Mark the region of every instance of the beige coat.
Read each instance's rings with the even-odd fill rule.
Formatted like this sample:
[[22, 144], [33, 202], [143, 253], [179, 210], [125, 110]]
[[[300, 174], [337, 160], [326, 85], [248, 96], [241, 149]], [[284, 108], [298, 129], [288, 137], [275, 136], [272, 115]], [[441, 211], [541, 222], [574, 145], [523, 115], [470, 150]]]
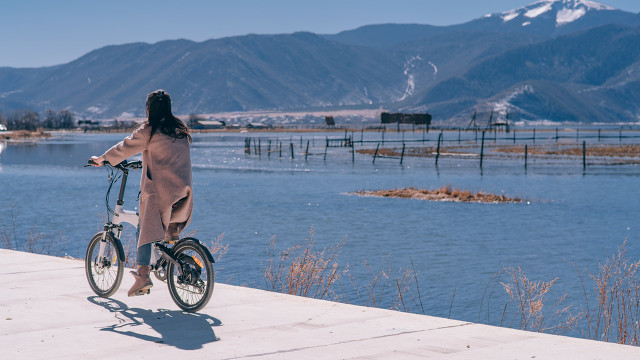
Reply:
[[190, 157], [190, 145], [187, 139], [175, 139], [156, 131], [149, 142], [151, 127], [147, 124], [143, 124], [129, 136], [108, 150], [103, 155], [104, 159], [115, 165], [132, 156], [142, 152], [143, 166], [141, 179], [139, 212], [140, 232], [138, 247], [145, 244], [162, 240], [170, 223], [176, 223], [180, 232], [190, 223], [193, 209], [192, 173]]

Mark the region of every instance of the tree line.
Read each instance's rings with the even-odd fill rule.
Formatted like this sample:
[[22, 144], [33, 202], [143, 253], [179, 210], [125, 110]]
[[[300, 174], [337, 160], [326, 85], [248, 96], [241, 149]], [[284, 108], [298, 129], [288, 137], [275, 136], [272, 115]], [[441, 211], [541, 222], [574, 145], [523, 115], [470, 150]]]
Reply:
[[47, 110], [41, 115], [33, 110], [16, 110], [5, 117], [1, 112], [0, 115], [0, 123], [6, 126], [8, 130], [21, 130], [34, 131], [39, 128], [54, 129], [71, 129], [76, 127], [75, 115], [67, 110], [56, 112], [52, 110]]

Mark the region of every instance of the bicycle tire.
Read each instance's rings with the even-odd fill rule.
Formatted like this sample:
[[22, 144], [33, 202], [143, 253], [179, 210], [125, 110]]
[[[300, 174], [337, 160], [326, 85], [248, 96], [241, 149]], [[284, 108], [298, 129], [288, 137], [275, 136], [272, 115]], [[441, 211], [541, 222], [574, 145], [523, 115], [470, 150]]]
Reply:
[[120, 245], [110, 232], [106, 234], [105, 241], [104, 256], [100, 257], [99, 254], [100, 245], [102, 240], [103, 232], [95, 234], [89, 243], [85, 258], [85, 272], [91, 289], [100, 297], [108, 297], [114, 294], [118, 289], [122, 281], [124, 269], [124, 261], [121, 257], [119, 249]]
[[167, 283], [172, 300], [184, 311], [189, 312], [195, 312], [203, 308], [209, 301], [211, 297], [214, 285], [214, 272], [210, 254], [208, 250], [196, 240], [184, 240], [176, 245], [172, 250], [173, 254], [179, 261], [182, 265], [183, 276], [181, 276], [177, 266], [171, 262], [167, 266]]

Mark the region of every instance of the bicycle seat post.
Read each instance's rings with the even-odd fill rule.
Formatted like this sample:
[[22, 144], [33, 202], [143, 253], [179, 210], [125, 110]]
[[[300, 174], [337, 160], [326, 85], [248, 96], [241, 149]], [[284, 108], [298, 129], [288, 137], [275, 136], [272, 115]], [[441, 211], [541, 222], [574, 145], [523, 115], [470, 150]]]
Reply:
[[128, 175], [128, 169], [126, 168], [122, 168], [122, 172], [123, 174], [118, 198], [116, 204], [122, 206], [124, 203], [124, 199], [123, 201]]

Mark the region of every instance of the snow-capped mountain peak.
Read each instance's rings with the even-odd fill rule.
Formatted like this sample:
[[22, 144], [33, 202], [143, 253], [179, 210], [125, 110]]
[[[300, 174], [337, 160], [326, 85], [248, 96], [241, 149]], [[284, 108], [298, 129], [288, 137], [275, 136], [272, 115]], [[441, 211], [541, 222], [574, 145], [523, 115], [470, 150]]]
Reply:
[[503, 22], [520, 21], [524, 27], [530, 24], [532, 20], [543, 16], [554, 16], [556, 27], [570, 23], [579, 19], [585, 15], [590, 11], [603, 11], [616, 10], [615, 8], [595, 1], [587, 0], [541, 0], [524, 7], [507, 11], [497, 15], [501, 17]]

